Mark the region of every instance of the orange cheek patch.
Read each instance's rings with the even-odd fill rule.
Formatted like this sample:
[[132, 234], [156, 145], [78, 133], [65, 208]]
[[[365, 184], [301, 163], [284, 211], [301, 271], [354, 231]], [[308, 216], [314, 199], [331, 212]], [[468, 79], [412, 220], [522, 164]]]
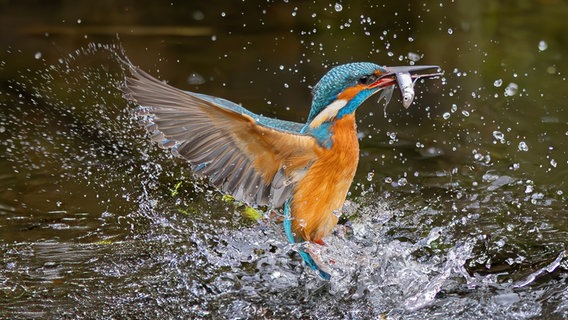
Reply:
[[350, 100], [354, 97], [362, 90], [367, 86], [361, 84], [357, 84], [357, 85], [350, 87], [346, 89], [338, 95], [337, 99], [341, 99], [349, 101]]

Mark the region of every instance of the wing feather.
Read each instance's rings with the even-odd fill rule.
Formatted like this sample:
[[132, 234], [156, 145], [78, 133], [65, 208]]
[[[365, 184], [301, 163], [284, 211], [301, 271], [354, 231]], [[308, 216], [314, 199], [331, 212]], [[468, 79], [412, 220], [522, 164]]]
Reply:
[[179, 90], [155, 78], [136, 67], [130, 66], [132, 77], [127, 78], [123, 91], [126, 98], [138, 104], [137, 114], [141, 116], [141, 122], [154, 140], [163, 148], [171, 148], [174, 154], [189, 161], [195, 173], [210, 178], [210, 182], [225, 192], [232, 194], [236, 199], [252, 205], [270, 205], [278, 208], [288, 198], [300, 171], [305, 170], [317, 156], [317, 142], [313, 137], [300, 133], [302, 124], [263, 117], [252, 113], [240, 106], [227, 100], [206, 95]]

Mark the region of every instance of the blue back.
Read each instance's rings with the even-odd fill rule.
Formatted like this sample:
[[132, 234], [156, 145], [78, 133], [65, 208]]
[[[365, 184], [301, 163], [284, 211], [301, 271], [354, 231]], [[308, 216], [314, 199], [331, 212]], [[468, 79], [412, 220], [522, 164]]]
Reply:
[[[251, 116], [259, 125], [284, 131], [295, 134], [308, 134], [313, 136], [321, 143], [329, 140], [330, 132], [328, 126], [324, 125], [314, 130], [307, 130], [307, 125], [326, 107], [335, 100], [337, 96], [347, 88], [356, 85], [361, 77], [374, 74], [375, 70], [387, 71], [382, 67], [373, 63], [363, 62], [356, 62], [337, 66], [333, 68], [326, 74], [321, 79], [314, 87], [312, 91], [313, 95], [312, 104], [306, 125], [299, 123], [270, 118], [252, 113], [240, 105], [225, 99], [198, 93], [188, 92], [188, 93], [213, 103], [221, 107]], [[350, 102], [351, 108], [346, 109], [354, 109], [368, 97], [364, 94]]]
[[235, 111], [239, 113], [245, 114], [251, 117], [260, 125], [271, 128], [275, 128], [283, 131], [296, 134], [300, 133], [300, 132], [304, 125], [300, 123], [289, 121], [266, 117], [261, 115], [258, 115], [250, 111], [238, 104], [228, 100], [221, 98], [204, 94], [187, 91], [187, 93], [198, 97], [205, 100], [213, 103], [221, 107], [229, 109]]

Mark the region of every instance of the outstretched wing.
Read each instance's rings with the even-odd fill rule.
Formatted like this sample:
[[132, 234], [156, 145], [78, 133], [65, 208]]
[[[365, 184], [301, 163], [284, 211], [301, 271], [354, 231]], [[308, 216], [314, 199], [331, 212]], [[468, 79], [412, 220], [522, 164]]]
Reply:
[[253, 205], [270, 205], [274, 207], [280, 207], [289, 195], [292, 187], [306, 169], [316, 158], [317, 142], [313, 137], [299, 133], [301, 124], [262, 117], [254, 114], [238, 105], [220, 98], [183, 91], [173, 87], [155, 78], [136, 67], [130, 65], [132, 77], [126, 79], [126, 85], [123, 89], [126, 98], [135, 102], [141, 107], [137, 110], [153, 139], [158, 142], [162, 148], [171, 148], [176, 155], [189, 161], [195, 173], [209, 177], [212, 184], [232, 195], [238, 200]]

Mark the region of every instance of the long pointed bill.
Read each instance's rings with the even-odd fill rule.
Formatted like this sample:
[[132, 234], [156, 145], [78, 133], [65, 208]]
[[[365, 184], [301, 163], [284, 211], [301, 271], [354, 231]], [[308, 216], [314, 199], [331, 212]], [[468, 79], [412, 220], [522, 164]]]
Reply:
[[[412, 104], [415, 94], [414, 89], [414, 85], [417, 80], [423, 78], [432, 78], [441, 76], [440, 67], [432, 65], [430, 66], [406, 66], [386, 67], [384, 68], [388, 71], [385, 73], [368, 87], [375, 88], [385, 88], [379, 99], [379, 101], [384, 98], [386, 102], [390, 101], [390, 97], [392, 94], [392, 88], [386, 88], [396, 84], [398, 86], [402, 99], [403, 105], [406, 109]], [[434, 68], [437, 71], [428, 73], [424, 72], [428, 70], [433, 71]]]

